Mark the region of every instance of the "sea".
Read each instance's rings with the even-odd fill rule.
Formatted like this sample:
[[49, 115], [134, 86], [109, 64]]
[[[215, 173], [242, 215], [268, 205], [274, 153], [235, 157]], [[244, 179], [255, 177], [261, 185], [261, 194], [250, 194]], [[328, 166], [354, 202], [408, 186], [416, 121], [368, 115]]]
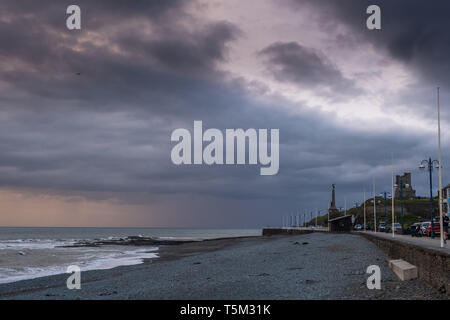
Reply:
[[201, 229], [179, 228], [128, 228], [64, 227], [0, 227], [0, 284], [64, 273], [69, 265], [76, 265], [80, 267], [81, 271], [107, 269], [127, 265], [133, 265], [143, 263], [143, 259], [158, 259], [158, 246], [107, 245], [98, 247], [62, 247], [72, 245], [80, 241], [87, 241], [119, 239], [131, 236], [151, 237], [164, 240], [202, 240], [228, 237], [251, 236], [261, 235], [261, 229]]

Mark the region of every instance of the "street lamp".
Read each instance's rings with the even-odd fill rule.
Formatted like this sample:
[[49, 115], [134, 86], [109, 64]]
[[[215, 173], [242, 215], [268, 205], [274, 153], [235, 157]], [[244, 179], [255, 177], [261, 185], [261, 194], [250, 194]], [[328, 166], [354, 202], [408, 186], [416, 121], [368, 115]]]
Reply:
[[418, 169], [423, 170], [428, 167], [429, 174], [430, 188], [430, 210], [431, 230], [431, 236], [433, 240], [434, 238], [434, 233], [433, 212], [433, 202], [432, 183], [432, 179], [433, 163], [439, 170], [439, 162], [436, 160], [431, 160], [431, 158], [427, 159], [429, 160], [422, 160], [420, 165]]

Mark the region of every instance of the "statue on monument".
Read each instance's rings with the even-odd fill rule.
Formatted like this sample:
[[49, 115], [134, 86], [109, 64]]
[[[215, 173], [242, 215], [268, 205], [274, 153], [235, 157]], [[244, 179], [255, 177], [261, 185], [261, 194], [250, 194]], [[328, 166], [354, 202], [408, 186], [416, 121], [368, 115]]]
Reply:
[[329, 208], [329, 213], [330, 219], [332, 219], [336, 217], [340, 216], [340, 212], [339, 211], [336, 207], [335, 196], [335, 184], [332, 184], [332, 197], [331, 204]]
[[336, 208], [335, 203], [335, 184], [332, 184], [332, 199], [331, 203], [330, 208]]

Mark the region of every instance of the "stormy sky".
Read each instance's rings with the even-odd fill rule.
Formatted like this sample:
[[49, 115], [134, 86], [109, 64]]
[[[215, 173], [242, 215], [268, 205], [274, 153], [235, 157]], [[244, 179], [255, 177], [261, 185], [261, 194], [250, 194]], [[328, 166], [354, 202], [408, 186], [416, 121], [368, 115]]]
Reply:
[[[430, 4], [423, 0], [372, 1], [358, 0], [226, 0], [124, 0], [30, 1], [1, 0], [0, 7], [0, 225], [99, 226], [257, 227], [280, 224], [282, 215], [328, 209], [332, 182], [336, 184], [338, 206], [349, 208], [362, 201], [364, 188], [369, 196], [375, 177], [377, 193], [391, 190], [391, 152], [394, 157], [394, 173], [412, 172], [413, 187], [423, 196], [428, 196], [427, 174], [418, 170], [421, 159], [437, 157], [436, 86], [441, 87], [441, 108], [443, 185], [450, 183], [447, 178], [450, 76], [450, 38], [449, 1], [439, 0]], [[259, 176], [259, 166], [207, 165], [175, 166], [170, 159], [172, 130], [179, 128], [192, 130], [194, 120], [202, 120], [204, 128], [280, 129], [280, 170], [275, 176]], [[75, 3], [81, 7], [82, 30], [66, 29], [66, 7]], [[366, 8], [372, 4], [381, 6], [382, 30], [368, 30]]]

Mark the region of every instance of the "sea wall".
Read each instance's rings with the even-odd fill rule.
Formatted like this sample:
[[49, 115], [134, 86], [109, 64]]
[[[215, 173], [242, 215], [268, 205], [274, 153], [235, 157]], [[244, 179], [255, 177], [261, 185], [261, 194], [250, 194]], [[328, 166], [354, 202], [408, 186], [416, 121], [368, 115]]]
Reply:
[[309, 234], [314, 232], [314, 230], [309, 230], [285, 228], [263, 228], [262, 233], [263, 236], [282, 235], [294, 235]]
[[402, 259], [414, 265], [418, 268], [418, 276], [433, 287], [450, 295], [450, 255], [440, 251], [390, 239], [381, 238], [367, 233], [357, 233], [375, 244], [389, 256], [394, 259]]

